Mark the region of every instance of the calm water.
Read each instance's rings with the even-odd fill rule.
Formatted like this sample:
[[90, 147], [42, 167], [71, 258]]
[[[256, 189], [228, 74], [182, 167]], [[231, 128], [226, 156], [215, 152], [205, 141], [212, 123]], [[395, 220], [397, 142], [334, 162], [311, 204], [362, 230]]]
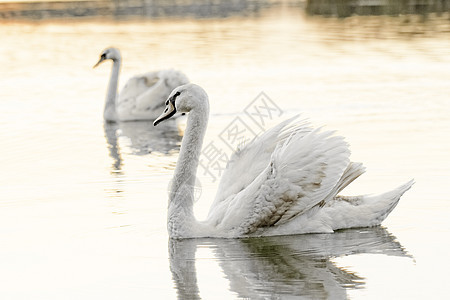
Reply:
[[[301, 8], [283, 7], [264, 10], [258, 16], [200, 20], [48, 21], [33, 23], [8, 21], [0, 24], [0, 153], [2, 169], [0, 179], [0, 298], [5, 299], [225, 299], [248, 298], [254, 299], [315, 298], [387, 299], [440, 298], [447, 296], [450, 238], [450, 139], [450, 34], [448, 17], [359, 17], [340, 19], [305, 16]], [[416, 183], [380, 228], [348, 230], [332, 234], [227, 241], [211, 239], [169, 242], [165, 227], [167, 190], [178, 154], [183, 121], [154, 128], [149, 121], [103, 126], [102, 110], [110, 68], [106, 64], [92, 70], [101, 50], [110, 45], [120, 48], [123, 56], [121, 84], [134, 74], [150, 70], [171, 67], [184, 71], [192, 81], [202, 85], [210, 95], [212, 113], [205, 143], [214, 142], [223, 152], [227, 151], [219, 136], [236, 116], [249, 123], [243, 110], [263, 91], [283, 112], [273, 123], [300, 112], [316, 125], [337, 130], [351, 145], [353, 160], [365, 162], [368, 172], [346, 190], [347, 194], [382, 192], [415, 177]], [[200, 199], [196, 204], [196, 212], [200, 219], [206, 215], [218, 182], [199, 168]]]

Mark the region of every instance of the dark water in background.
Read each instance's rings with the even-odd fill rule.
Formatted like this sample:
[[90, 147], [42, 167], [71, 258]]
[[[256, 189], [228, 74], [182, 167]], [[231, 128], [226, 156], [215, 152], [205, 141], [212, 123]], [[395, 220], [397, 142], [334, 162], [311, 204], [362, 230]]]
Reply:
[[[306, 2], [260, 8], [256, 14], [223, 18], [96, 19], [4, 20], [0, 22], [0, 129], [2, 173], [0, 177], [0, 297], [7, 299], [96, 299], [193, 298], [216, 299], [245, 298], [347, 298], [361, 299], [445, 297], [450, 226], [449, 215], [450, 85], [450, 34], [448, 13], [438, 14], [364, 15], [340, 18], [305, 13]], [[148, 70], [173, 67], [181, 70], [210, 93], [211, 115], [205, 145], [212, 141], [226, 150], [218, 136], [236, 115], [245, 119], [244, 110], [262, 91], [282, 109], [283, 115], [272, 123], [301, 112], [315, 124], [338, 130], [351, 145], [353, 160], [364, 162], [368, 172], [346, 190], [347, 194], [380, 192], [394, 187], [414, 177], [416, 182], [381, 228], [348, 230], [332, 235], [314, 235], [231, 241], [221, 240], [198, 240], [169, 243], [165, 228], [168, 184], [174, 168], [181, 138], [180, 123], [154, 129], [148, 122], [127, 123], [104, 127], [101, 117], [109, 70], [108, 66], [92, 70], [101, 50], [110, 45], [120, 48], [123, 56], [121, 84], [134, 74]], [[201, 184], [201, 198], [195, 205], [199, 218], [205, 215], [213, 198], [217, 182], [203, 172], [198, 174]]]
[[383, 15], [396, 16], [410, 14], [414, 14], [426, 17], [430, 14], [439, 14], [448, 13], [450, 8], [450, 0], [429, 0], [425, 1], [417, 0], [381, 0], [365, 1], [343, 0], [256, 0], [236, 0], [232, 1], [222, 0], [180, 0], [176, 1], [166, 0], [110, 0], [72, 1], [68, 0], [58, 1], [42, 1], [36, 0], [24, 1], [7, 0], [0, 4], [0, 19], [37, 19], [62, 18], [107, 17], [118, 19], [129, 17], [154, 18], [188, 17], [203, 18], [221, 18], [233, 16], [246, 16], [257, 15], [265, 9], [270, 7], [289, 6], [304, 9], [307, 14], [312, 15], [332, 16], [342, 18], [358, 15]]

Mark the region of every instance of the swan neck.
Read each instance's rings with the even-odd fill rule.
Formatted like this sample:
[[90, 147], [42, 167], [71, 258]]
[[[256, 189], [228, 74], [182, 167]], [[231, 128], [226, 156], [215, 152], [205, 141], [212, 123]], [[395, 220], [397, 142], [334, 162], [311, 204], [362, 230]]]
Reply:
[[121, 59], [115, 59], [113, 62], [111, 74], [109, 82], [108, 87], [105, 105], [104, 112], [104, 116], [105, 120], [110, 121], [117, 121], [116, 106], [117, 91], [118, 89], [119, 74], [121, 66]]
[[169, 199], [168, 228], [170, 236], [184, 236], [189, 229], [191, 229], [195, 220], [193, 209], [195, 186], [196, 175], [202, 146], [207, 126], [209, 113], [209, 107], [207, 105], [198, 110], [193, 109], [189, 114], [186, 128], [181, 147], [180, 152], [172, 182]]

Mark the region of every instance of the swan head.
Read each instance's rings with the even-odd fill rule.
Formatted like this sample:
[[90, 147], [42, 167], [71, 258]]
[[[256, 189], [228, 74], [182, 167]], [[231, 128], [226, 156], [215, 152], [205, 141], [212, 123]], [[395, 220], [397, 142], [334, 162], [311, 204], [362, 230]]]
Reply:
[[169, 96], [165, 103], [165, 108], [162, 114], [154, 121], [153, 125], [156, 126], [161, 122], [165, 120], [169, 119], [177, 113], [188, 113], [193, 110], [204, 110], [209, 111], [209, 107], [208, 98], [206, 92], [199, 86], [191, 83], [187, 83], [189, 84], [182, 85], [174, 89]]
[[117, 61], [121, 59], [121, 55], [119, 50], [116, 48], [111, 48], [104, 49], [100, 55], [100, 59], [99, 60], [94, 66], [94, 68], [101, 64], [104, 61], [110, 59], [114, 61]]

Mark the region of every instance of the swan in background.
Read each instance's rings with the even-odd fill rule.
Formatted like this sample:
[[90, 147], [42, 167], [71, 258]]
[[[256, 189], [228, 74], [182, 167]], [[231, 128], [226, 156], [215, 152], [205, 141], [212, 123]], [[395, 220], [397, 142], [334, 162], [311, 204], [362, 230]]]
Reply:
[[109, 59], [113, 61], [112, 71], [110, 76], [106, 99], [104, 110], [104, 119], [109, 122], [143, 120], [154, 120], [159, 114], [160, 109], [164, 106], [164, 102], [170, 93], [176, 87], [190, 82], [183, 73], [171, 69], [145, 73], [131, 78], [124, 87], [119, 95], [117, 93], [121, 60], [120, 50], [113, 48], [107, 48], [101, 53], [99, 61], [94, 66], [94, 68], [103, 62]]
[[337, 196], [343, 189], [364, 172], [363, 164], [350, 162], [350, 152], [347, 144], [341, 136], [333, 136], [332, 132], [314, 129], [304, 120], [296, 121], [296, 117], [287, 120], [267, 131], [233, 154], [220, 182], [217, 193], [206, 220], [201, 222], [195, 219], [193, 212], [195, 178], [209, 114], [209, 103], [207, 93], [199, 86], [191, 83], [175, 88], [166, 102], [166, 108], [159, 118], [154, 121], [154, 126], [178, 113], [189, 113], [180, 152], [171, 186], [169, 198], [167, 227], [171, 238], [217, 237], [228, 238], [298, 234], [305, 233], [330, 233], [343, 228], [378, 226], [396, 206], [400, 198], [413, 184], [413, 180], [393, 190], [380, 195]]

